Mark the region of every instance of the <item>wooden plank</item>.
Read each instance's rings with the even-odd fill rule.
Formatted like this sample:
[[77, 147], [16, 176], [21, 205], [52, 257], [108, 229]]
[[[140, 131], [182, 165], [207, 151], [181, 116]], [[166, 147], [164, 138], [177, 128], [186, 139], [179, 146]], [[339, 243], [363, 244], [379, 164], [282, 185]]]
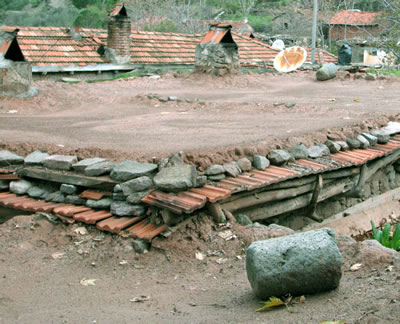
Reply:
[[118, 182], [112, 180], [108, 177], [89, 177], [81, 174], [77, 174], [72, 172], [37, 168], [18, 168], [17, 172], [20, 176], [27, 177], [60, 183], [62, 183], [80, 186], [92, 188], [101, 188], [107, 190], [112, 190], [113, 188]]

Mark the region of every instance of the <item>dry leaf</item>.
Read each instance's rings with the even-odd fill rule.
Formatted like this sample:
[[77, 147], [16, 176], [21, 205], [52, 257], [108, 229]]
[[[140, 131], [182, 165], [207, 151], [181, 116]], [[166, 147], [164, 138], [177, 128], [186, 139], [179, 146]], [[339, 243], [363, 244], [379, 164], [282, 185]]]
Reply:
[[352, 271], [357, 271], [361, 269], [362, 265], [361, 263], [358, 263], [353, 265], [350, 267], [351, 272]]
[[336, 99], [334, 98], [330, 98], [329, 97], [328, 102], [336, 102]]
[[138, 297], [135, 297], [135, 298], [128, 300], [131, 302], [142, 302], [150, 300], [151, 298], [150, 296], [142, 295]]
[[258, 313], [258, 311], [262, 311], [267, 309], [270, 308], [284, 305], [286, 306], [288, 305], [279, 298], [275, 297], [270, 297], [268, 301], [265, 302], [261, 302], [265, 305], [264, 306], [256, 310]]
[[352, 101], [356, 102], [360, 102], [360, 99], [358, 98], [356, 98]]
[[80, 282], [81, 285], [86, 286], [94, 286], [97, 279], [82, 279]]

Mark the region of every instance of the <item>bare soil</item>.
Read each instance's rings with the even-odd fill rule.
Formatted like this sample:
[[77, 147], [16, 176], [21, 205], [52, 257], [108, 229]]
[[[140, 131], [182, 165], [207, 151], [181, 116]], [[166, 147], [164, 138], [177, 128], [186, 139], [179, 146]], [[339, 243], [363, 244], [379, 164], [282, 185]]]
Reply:
[[[398, 261], [392, 266], [387, 254], [364, 253], [359, 243], [340, 245], [343, 255], [343, 275], [340, 285], [336, 290], [312, 296], [305, 296], [305, 303], [292, 305], [289, 312], [285, 307], [265, 312], [255, 312], [261, 305], [259, 300], [254, 296], [246, 277], [244, 250], [252, 241], [282, 234], [269, 232], [262, 228], [248, 228], [235, 224], [216, 228], [208, 217], [204, 215], [187, 222], [185, 226], [167, 238], [156, 238], [149, 253], [137, 255], [130, 246], [130, 241], [114, 235], [101, 233], [91, 226], [85, 236], [77, 233], [78, 226], [52, 225], [47, 220], [32, 221], [32, 216], [18, 216], [0, 225], [0, 323], [225, 323], [320, 323], [325, 320], [343, 320], [347, 323], [396, 323], [400, 315], [400, 265]], [[227, 242], [217, 234], [229, 230], [237, 237]], [[361, 270], [353, 272], [349, 270], [352, 264], [362, 262]], [[201, 262], [194, 255], [200, 251], [206, 258]], [[84, 281], [92, 279], [95, 285], [83, 286]], [[134, 298], [144, 298], [143, 302], [134, 302]]]
[[[129, 158], [140, 160], [157, 160], [161, 157], [180, 151], [184, 151], [186, 160], [202, 168], [212, 163], [218, 163], [257, 153], [266, 154], [271, 148], [291, 146], [300, 143], [310, 145], [323, 142], [329, 136], [334, 138], [346, 136], [382, 125], [390, 119], [397, 119], [399, 112], [400, 94], [399, 79], [395, 78], [374, 81], [356, 80], [343, 77], [323, 82], [317, 82], [313, 73], [299, 73], [286, 75], [256, 74], [218, 78], [205, 75], [193, 75], [170, 73], [158, 79], [140, 78], [94, 83], [68, 83], [48, 81], [37, 81], [34, 85], [40, 88], [40, 94], [35, 98], [23, 99], [0, 97], [0, 148], [9, 148], [22, 154], [30, 152], [37, 148], [54, 153], [72, 153], [82, 157], [100, 155], [107, 158], [118, 160]], [[170, 101], [164, 103], [146, 96], [153, 93], [163, 96], [176, 96], [184, 102]], [[295, 107], [287, 108], [285, 103], [295, 103]]]

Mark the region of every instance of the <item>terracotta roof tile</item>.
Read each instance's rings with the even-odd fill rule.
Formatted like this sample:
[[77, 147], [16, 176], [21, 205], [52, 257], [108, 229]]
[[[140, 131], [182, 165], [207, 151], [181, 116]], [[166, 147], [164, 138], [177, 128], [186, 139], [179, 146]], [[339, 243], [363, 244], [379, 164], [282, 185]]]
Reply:
[[342, 10], [330, 19], [329, 24], [334, 25], [355, 25], [360, 26], [375, 25], [377, 24], [376, 20], [383, 12], [362, 12], [354, 11]]

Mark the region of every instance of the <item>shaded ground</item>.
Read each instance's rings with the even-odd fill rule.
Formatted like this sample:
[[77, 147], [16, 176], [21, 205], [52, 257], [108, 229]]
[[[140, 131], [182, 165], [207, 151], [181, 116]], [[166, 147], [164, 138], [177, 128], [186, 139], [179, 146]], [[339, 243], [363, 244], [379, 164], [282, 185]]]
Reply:
[[[347, 246], [344, 255], [343, 276], [339, 288], [333, 291], [313, 296], [307, 296], [304, 305], [294, 305], [289, 313], [285, 307], [268, 312], [256, 313], [261, 304], [253, 295], [246, 277], [244, 249], [251, 241], [269, 237], [270, 233], [262, 229], [248, 229], [235, 224], [230, 229], [238, 237], [228, 242], [217, 235], [227, 228], [214, 228], [206, 216], [187, 225], [184, 229], [173, 234], [169, 239], [159, 238], [155, 241], [153, 249], [147, 254], [135, 255], [128, 241], [116, 236], [104, 236], [93, 227], [87, 227], [90, 234], [82, 235], [76, 233], [77, 226], [52, 225], [45, 220], [32, 223], [29, 216], [15, 218], [0, 226], [0, 323], [207, 323], [319, 323], [324, 320], [344, 320], [348, 323], [395, 323], [400, 315], [400, 289], [399, 262], [391, 268], [386, 255], [366, 254], [361, 270], [354, 272], [348, 271], [351, 265], [361, 260], [359, 246], [355, 249]], [[93, 286], [82, 286], [81, 280], [96, 279]], [[206, 256], [203, 262], [195, 258], [195, 252], [201, 252]], [[140, 302], [129, 301], [142, 296], [150, 300]]]
[[[178, 75], [170, 73], [159, 79], [144, 78], [97, 83], [68, 84], [59, 82], [39, 81], [34, 84], [42, 90], [38, 97], [30, 99], [0, 98], [0, 146], [5, 147], [12, 142], [19, 144], [16, 149], [30, 151], [37, 147], [55, 152], [72, 150], [82, 156], [99, 154], [105, 157], [119, 159], [126, 157], [138, 159], [149, 159], [180, 151], [186, 152], [190, 160], [204, 165], [207, 156], [213, 161], [230, 160], [236, 155], [257, 151], [265, 154], [266, 146], [286, 144], [284, 139], [290, 136], [289, 145], [301, 141], [309, 144], [323, 140], [331, 128], [340, 128], [358, 123], [362, 127], [377, 126], [388, 120], [383, 117], [397, 114], [400, 101], [400, 88], [398, 79], [391, 79], [374, 81], [338, 79], [322, 82], [315, 81], [314, 73], [303, 73], [284, 75], [252, 75], [221, 78], [193, 75]], [[145, 96], [150, 93], [192, 100], [198, 99], [206, 104], [182, 102], [163, 103]], [[292, 108], [276, 104], [295, 102]], [[298, 138], [311, 133], [315, 133], [310, 138]]]

